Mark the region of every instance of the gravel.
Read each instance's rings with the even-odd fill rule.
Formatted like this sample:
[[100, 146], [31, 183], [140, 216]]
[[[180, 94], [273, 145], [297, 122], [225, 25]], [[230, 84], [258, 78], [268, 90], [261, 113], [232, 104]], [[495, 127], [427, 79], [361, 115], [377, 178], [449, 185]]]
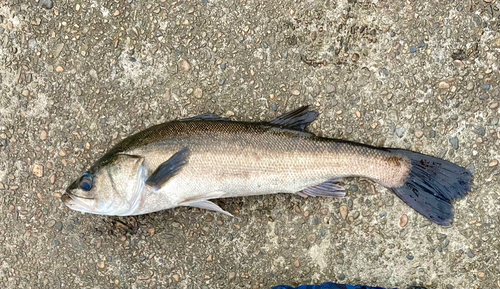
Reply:
[[[42, 0], [31, 3], [6, 0], [0, 6], [0, 193], [2, 267], [0, 273], [2, 288], [62, 288], [74, 283], [83, 288], [109, 287], [160, 288], [268, 288], [281, 283], [295, 285], [330, 281], [387, 287], [424, 286], [431, 288], [497, 288], [500, 272], [498, 226], [500, 179], [498, 162], [500, 147], [499, 113], [500, 77], [498, 70], [500, 40], [496, 2], [402, 1], [291, 1], [251, 1], [230, 3], [223, 1], [122, 1], [66, 2]], [[236, 215], [232, 218], [212, 212], [184, 207], [137, 217], [107, 217], [69, 211], [59, 200], [66, 187], [107, 150], [123, 138], [148, 126], [208, 112], [244, 121], [263, 121], [306, 103], [321, 113], [309, 130], [319, 135], [378, 146], [410, 149], [449, 160], [474, 171], [474, 185], [469, 195], [454, 202], [454, 224], [446, 229], [430, 223], [386, 189], [359, 178], [345, 178], [346, 199], [306, 198], [285, 194], [216, 200], [218, 205]]]

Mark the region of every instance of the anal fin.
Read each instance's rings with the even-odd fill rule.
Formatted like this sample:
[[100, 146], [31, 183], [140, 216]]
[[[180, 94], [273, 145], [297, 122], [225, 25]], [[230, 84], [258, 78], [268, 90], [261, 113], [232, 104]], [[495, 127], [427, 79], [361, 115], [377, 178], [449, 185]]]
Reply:
[[345, 197], [345, 188], [335, 183], [342, 181], [339, 179], [333, 179], [311, 187], [305, 189], [297, 194], [304, 196], [319, 197], [331, 197], [340, 198]]

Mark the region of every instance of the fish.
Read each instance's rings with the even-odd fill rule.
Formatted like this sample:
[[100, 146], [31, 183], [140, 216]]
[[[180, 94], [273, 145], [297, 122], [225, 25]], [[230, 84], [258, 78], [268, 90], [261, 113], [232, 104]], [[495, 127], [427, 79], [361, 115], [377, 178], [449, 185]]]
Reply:
[[403, 149], [377, 147], [349, 141], [317, 136], [307, 131], [307, 127], [318, 117], [318, 112], [303, 106], [268, 121], [254, 122], [235, 121], [212, 114], [204, 114], [190, 118], [176, 120], [152, 126], [120, 141], [68, 186], [61, 198], [64, 204], [74, 210], [88, 213], [113, 216], [126, 216], [146, 214], [183, 206], [205, 209], [232, 215], [210, 200], [210, 199], [288, 193], [309, 197], [345, 197], [346, 191], [342, 184], [343, 179], [350, 177], [362, 177], [379, 184], [391, 191], [410, 207], [434, 223], [444, 226], [451, 226], [454, 218], [452, 202], [468, 194], [472, 183], [472, 174], [463, 167], [443, 159]]

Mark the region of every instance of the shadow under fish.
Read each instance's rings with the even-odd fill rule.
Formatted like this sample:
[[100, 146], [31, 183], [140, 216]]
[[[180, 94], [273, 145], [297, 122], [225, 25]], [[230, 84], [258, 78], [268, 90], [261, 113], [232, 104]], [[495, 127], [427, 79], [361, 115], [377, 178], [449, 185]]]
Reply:
[[[320, 285], [302, 285], [297, 287], [293, 287], [285, 285], [281, 285], [271, 288], [272, 289], [389, 289], [391, 288], [375, 287], [363, 285], [353, 285], [334, 283], [328, 282]], [[411, 286], [409, 287], [405, 287], [405, 289], [426, 289], [425, 287], [415, 286]], [[392, 289], [396, 289], [398, 288], [394, 288]]]

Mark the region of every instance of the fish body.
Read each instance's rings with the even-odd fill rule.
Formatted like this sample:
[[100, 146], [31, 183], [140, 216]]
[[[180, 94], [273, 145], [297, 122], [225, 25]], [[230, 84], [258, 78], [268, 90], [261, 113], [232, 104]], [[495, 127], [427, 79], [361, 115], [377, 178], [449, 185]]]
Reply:
[[[450, 200], [464, 196], [469, 188], [470, 173], [458, 166], [443, 160], [403, 150], [379, 148], [357, 143], [319, 137], [305, 131], [305, 127], [316, 118], [317, 113], [303, 107], [268, 122], [239, 122], [218, 118], [212, 115], [204, 115], [190, 119], [174, 121], [151, 127], [120, 142], [100, 159], [78, 180], [69, 187], [63, 199], [72, 208], [85, 212], [109, 215], [139, 215], [181, 206], [193, 206], [227, 213], [209, 199], [281, 193], [296, 193], [309, 196], [344, 197], [344, 189], [337, 184], [344, 177], [359, 176], [367, 178], [393, 190], [396, 194], [422, 214], [437, 223], [449, 226], [453, 217]], [[433, 183], [434, 163], [447, 170], [437, 175], [439, 181], [447, 180], [448, 187]], [[429, 186], [426, 174], [430, 174], [432, 186], [437, 186], [438, 191], [428, 192]], [[415, 171], [420, 178], [415, 188]], [[426, 170], [423, 174], [416, 171], [416, 167]], [[423, 161], [425, 165], [414, 164]]]

